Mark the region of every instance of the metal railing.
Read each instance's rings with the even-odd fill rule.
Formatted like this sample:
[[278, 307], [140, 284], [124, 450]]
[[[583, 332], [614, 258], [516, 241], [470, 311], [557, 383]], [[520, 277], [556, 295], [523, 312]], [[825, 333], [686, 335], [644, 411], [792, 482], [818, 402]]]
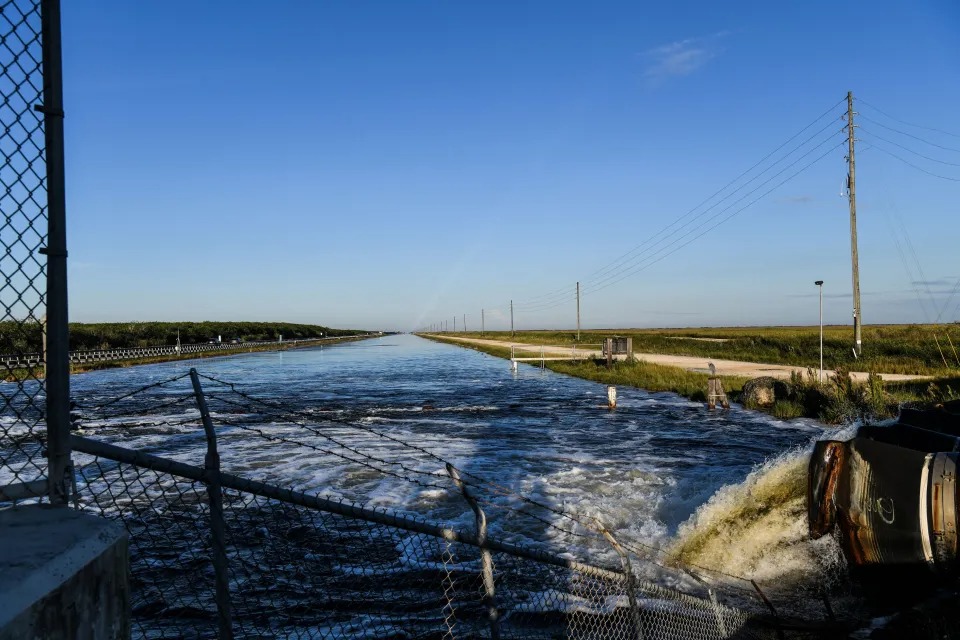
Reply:
[[[318, 338], [304, 338], [282, 341], [272, 340], [250, 341], [234, 343], [227, 342], [187, 344], [181, 345], [161, 345], [145, 347], [130, 347], [124, 348], [77, 350], [69, 352], [69, 363], [74, 364], [114, 361], [155, 357], [173, 356], [220, 351], [240, 351], [254, 347], [277, 346], [281, 348], [288, 348], [306, 345], [325, 344], [335, 343], [340, 340], [374, 335], [376, 334], [357, 334], [352, 335]], [[0, 364], [9, 371], [41, 367], [43, 363], [43, 353], [14, 353], [0, 355]]]
[[[473, 528], [463, 529], [258, 480], [221, 469], [220, 436], [264, 439], [263, 447], [284, 447], [287, 454], [304, 447], [329, 454], [315, 442], [336, 439], [305, 424], [302, 434], [268, 428], [258, 420], [246, 427], [232, 420], [244, 395], [227, 396], [223, 387], [204, 394], [197, 373], [191, 369], [192, 393], [176, 394], [168, 387], [158, 397], [181, 416], [187, 403], [196, 406], [188, 419], [175, 422], [180, 434], [202, 433], [205, 450], [203, 465], [123, 447], [85, 435], [72, 435], [71, 442], [77, 461], [77, 503], [82, 509], [123, 522], [130, 536], [133, 626], [136, 637], [272, 637], [297, 638], [406, 637], [471, 638], [741, 638], [762, 632], [750, 623], [756, 612], [721, 603], [711, 591], [696, 594], [662, 586], [640, 577], [635, 568], [645, 562], [606, 531], [603, 536], [621, 560], [620, 566], [575, 559], [570, 550], [508, 541], [488, 531], [486, 511], [476, 477], [447, 464], [445, 473], [420, 476], [423, 486], [445, 486], [472, 514]], [[112, 412], [100, 417], [132, 438], [142, 423], [133, 420], [127, 428], [116, 414], [127, 409], [111, 401]], [[347, 458], [373, 470], [383, 461], [339, 440]], [[82, 430], [97, 433], [97, 419], [79, 421]], [[142, 415], [156, 411], [140, 403]]]
[[[516, 371], [517, 363], [539, 363], [541, 368], [545, 368], [545, 363], [549, 361], [576, 361], [600, 358], [601, 352], [583, 348], [585, 347], [602, 345], [579, 344], [575, 343], [570, 346], [531, 345], [510, 344], [510, 358], [513, 370]], [[531, 353], [535, 355], [525, 355]]]

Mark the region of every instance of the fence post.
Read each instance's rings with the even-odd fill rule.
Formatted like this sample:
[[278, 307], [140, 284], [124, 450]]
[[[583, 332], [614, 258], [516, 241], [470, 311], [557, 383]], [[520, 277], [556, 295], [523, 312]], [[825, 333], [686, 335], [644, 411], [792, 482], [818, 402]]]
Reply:
[[721, 638], [728, 638], [730, 634], [726, 626], [723, 616], [722, 610], [713, 589], [708, 589], [708, 593], [712, 604], [718, 627], [718, 629]]
[[46, 327], [45, 380], [49, 495], [52, 504], [65, 505], [69, 494], [70, 446], [69, 396], [70, 392], [68, 307], [67, 302], [67, 268], [65, 198], [61, 41], [59, 0], [42, 0], [40, 9], [43, 85], [43, 104], [33, 108], [43, 114], [47, 191], [47, 245], [39, 250], [47, 257], [46, 307]]
[[204, 464], [210, 511], [210, 520], [216, 589], [216, 603], [218, 614], [219, 633], [217, 637], [221, 640], [232, 640], [233, 636], [227, 559], [226, 552], [219, 456], [217, 449], [216, 434], [214, 428], [196, 370], [191, 368], [190, 375], [207, 442], [207, 451]]
[[601, 522], [597, 521], [601, 533], [611, 545], [620, 557], [626, 580], [626, 588], [631, 616], [631, 620], [634, 628], [635, 638], [638, 640], [644, 640], [643, 628], [636, 597], [634, 586], [634, 578], [632, 572], [632, 568], [629, 557], [627, 553], [603, 525]]
[[486, 547], [487, 529], [486, 517], [476, 500], [462, 481], [456, 469], [448, 462], [446, 466], [447, 471], [475, 514], [478, 544], [481, 550], [481, 570], [484, 586], [484, 595], [481, 602], [487, 607], [490, 629], [490, 636], [492, 640], [499, 640], [500, 634], [499, 614], [496, 606], [492, 556], [490, 552]]

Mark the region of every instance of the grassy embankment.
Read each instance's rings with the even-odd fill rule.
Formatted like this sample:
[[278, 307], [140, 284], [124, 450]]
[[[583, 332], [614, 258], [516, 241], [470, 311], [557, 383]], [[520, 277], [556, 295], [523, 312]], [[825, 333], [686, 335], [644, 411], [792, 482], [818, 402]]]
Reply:
[[[855, 361], [849, 349], [852, 333], [850, 327], [825, 327], [824, 366], [842, 374], [821, 385], [811, 376], [795, 376], [781, 387], [773, 406], [749, 408], [762, 409], [782, 418], [809, 417], [830, 423], [840, 423], [858, 417], [884, 418], [894, 415], [902, 403], [932, 404], [956, 397], [960, 387], [959, 369], [945, 366], [933, 337], [936, 332], [948, 364], [954, 363], [951, 344], [958, 344], [945, 331], [960, 333], [955, 326], [947, 328], [910, 325], [864, 327], [864, 357]], [[811, 367], [819, 364], [819, 327], [728, 328], [631, 330], [606, 330], [582, 332], [580, 344], [598, 343], [602, 337], [616, 334], [634, 337], [634, 352], [685, 355]], [[625, 384], [655, 391], [671, 391], [695, 400], [704, 400], [707, 375], [673, 367], [642, 362], [619, 363], [609, 370], [601, 363], [587, 361], [582, 363], [558, 362], [546, 364], [554, 371], [609, 384]], [[532, 344], [571, 345], [576, 343], [576, 333], [555, 331], [516, 332], [513, 341]], [[933, 379], [910, 382], [883, 382], [875, 376], [866, 384], [853, 383], [845, 373], [850, 370], [859, 370], [926, 375]], [[737, 401], [746, 378], [724, 377], [724, 386], [731, 398]], [[472, 346], [501, 357], [509, 357], [509, 348]], [[509, 332], [485, 332], [484, 338], [510, 340]], [[479, 333], [458, 333], [457, 337], [480, 337]], [[693, 340], [688, 338], [720, 339], [724, 342]]]
[[[137, 322], [133, 323], [70, 323], [70, 350], [125, 348], [140, 348], [176, 344], [178, 333], [182, 344], [204, 343], [219, 336], [224, 340], [240, 339], [245, 342], [277, 340], [282, 334], [284, 343], [262, 345], [247, 345], [233, 350], [147, 357], [142, 358], [72, 364], [70, 372], [75, 373], [172, 361], [226, 356], [241, 353], [286, 350], [299, 347], [293, 341], [312, 338], [349, 336], [360, 330], [332, 329], [324, 326], [287, 323], [249, 322]], [[40, 325], [36, 323], [20, 323], [0, 322], [0, 350], [6, 353], [35, 353], [41, 350], [42, 338]], [[43, 375], [42, 367], [34, 371], [16, 369], [5, 372], [5, 379], [9, 382]], [[363, 339], [344, 337], [335, 342]]]
[[[668, 329], [615, 329], [582, 331], [581, 342], [598, 344], [603, 337], [615, 335], [632, 337], [635, 352], [696, 356], [808, 367], [817, 367], [819, 363], [819, 327], [759, 327]], [[824, 366], [828, 369], [846, 368], [852, 370], [951, 377], [957, 375], [960, 362], [953, 347], [960, 349], [960, 325], [868, 325], [863, 328], [863, 355], [855, 361], [852, 354], [852, 328], [848, 326], [824, 326]], [[518, 342], [552, 345], [572, 345], [576, 343], [576, 333], [569, 331], [521, 331], [513, 339]], [[510, 340], [510, 332], [486, 332], [483, 337], [501, 340]], [[480, 337], [479, 332], [456, 333], [460, 337]], [[692, 339], [724, 340], [720, 342]]]

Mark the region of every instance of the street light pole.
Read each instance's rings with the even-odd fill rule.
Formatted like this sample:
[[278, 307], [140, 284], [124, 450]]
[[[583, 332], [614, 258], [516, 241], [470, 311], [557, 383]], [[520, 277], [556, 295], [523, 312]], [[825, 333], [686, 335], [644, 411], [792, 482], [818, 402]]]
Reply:
[[820, 335], [820, 357], [819, 382], [822, 383], [823, 379], [823, 280], [815, 281], [815, 285], [819, 287], [819, 313]]

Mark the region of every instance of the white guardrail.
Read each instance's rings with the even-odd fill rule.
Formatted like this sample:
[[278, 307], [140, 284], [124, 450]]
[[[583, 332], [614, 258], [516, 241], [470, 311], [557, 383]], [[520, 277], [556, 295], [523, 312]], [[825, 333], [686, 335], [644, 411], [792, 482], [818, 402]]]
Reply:
[[[253, 341], [237, 343], [209, 343], [130, 348], [70, 351], [70, 363], [75, 364], [134, 359], [150, 357], [171, 356], [219, 351], [238, 351], [251, 347], [272, 345], [283, 346], [294, 346], [310, 344], [332, 343], [345, 338], [353, 338], [380, 335], [376, 333], [331, 337], [299, 339], [279, 341]], [[19, 368], [36, 367], [43, 363], [42, 354], [0, 355], [0, 363], [7, 368]]]

